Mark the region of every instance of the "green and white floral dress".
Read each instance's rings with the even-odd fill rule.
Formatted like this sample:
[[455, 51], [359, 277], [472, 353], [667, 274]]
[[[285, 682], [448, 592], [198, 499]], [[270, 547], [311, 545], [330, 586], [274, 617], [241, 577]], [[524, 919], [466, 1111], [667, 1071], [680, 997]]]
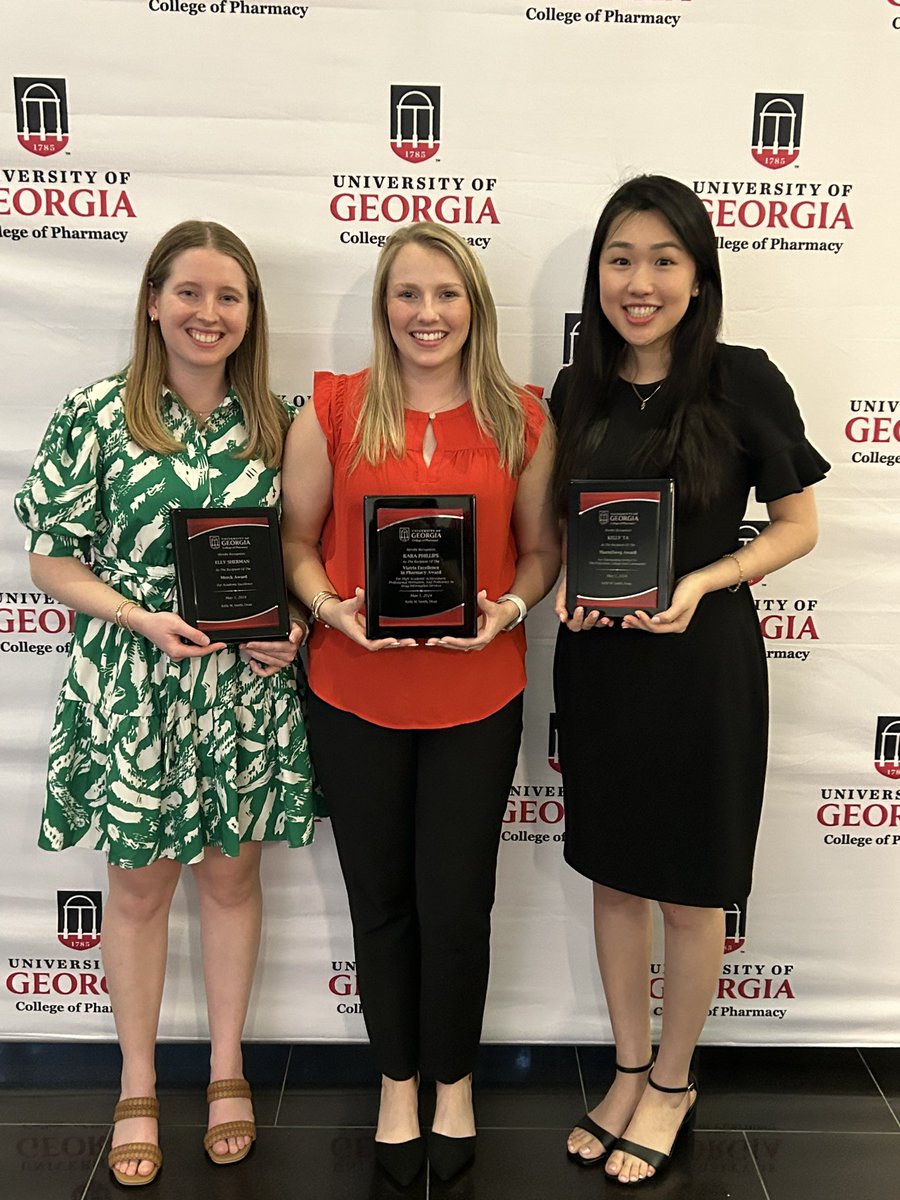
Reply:
[[[160, 858], [196, 863], [208, 844], [236, 856], [243, 840], [283, 840], [296, 847], [311, 842], [317, 804], [294, 666], [260, 679], [239, 657], [236, 646], [201, 658], [175, 662], [145, 639], [118, 628], [113, 622], [76, 614], [70, 666], [59, 696], [51, 741], [47, 793], [39, 844], [50, 851], [76, 845], [102, 849], [116, 867], [142, 867]], [[16, 499], [16, 512], [29, 531], [26, 548], [40, 555], [79, 557], [119, 593], [154, 611], [177, 607], [168, 509], [179, 507], [278, 505], [281, 476], [261, 461], [235, 457], [246, 438], [239, 397], [231, 390], [202, 429], [170, 391], [163, 395], [164, 421], [186, 448], [170, 456], [147, 451], [132, 441], [124, 421], [122, 374], [70, 394], [53, 416], [33, 467]]]

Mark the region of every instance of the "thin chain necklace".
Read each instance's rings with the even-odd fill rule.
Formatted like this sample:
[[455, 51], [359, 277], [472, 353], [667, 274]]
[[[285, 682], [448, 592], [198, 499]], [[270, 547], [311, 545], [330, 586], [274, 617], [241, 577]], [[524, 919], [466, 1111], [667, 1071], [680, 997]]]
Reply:
[[409, 406], [412, 411], [426, 412], [430, 421], [433, 421], [436, 415], [453, 407], [457, 407], [464, 399], [464, 388], [461, 387], [451, 398], [435, 408], [422, 410], [410, 405]]
[[640, 392], [634, 382], [629, 381], [630, 386], [636, 397], [640, 402], [640, 411], [643, 412], [647, 404], [661, 389], [664, 384], [665, 379], [656, 386], [652, 392], [645, 396]]

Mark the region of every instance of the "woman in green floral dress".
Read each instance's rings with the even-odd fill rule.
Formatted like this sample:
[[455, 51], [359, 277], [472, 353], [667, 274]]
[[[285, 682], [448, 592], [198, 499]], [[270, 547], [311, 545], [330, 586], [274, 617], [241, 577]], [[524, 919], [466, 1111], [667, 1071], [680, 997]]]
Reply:
[[39, 843], [52, 851], [75, 845], [102, 849], [108, 857], [109, 890], [103, 929], [104, 963], [123, 1059], [121, 1098], [109, 1162], [118, 1180], [135, 1185], [152, 1181], [161, 1162], [156, 1114], [154, 1052], [165, 971], [169, 907], [183, 864], [191, 864], [198, 889], [211, 1048], [210, 1134], [205, 1144], [213, 1161], [235, 1161], [246, 1154], [255, 1135], [248, 1087], [243, 1079], [240, 1043], [259, 944], [261, 905], [259, 874], [261, 842], [279, 840], [298, 847], [312, 841], [315, 799], [293, 663], [306, 626], [296, 618], [289, 639], [225, 647], [177, 616], [168, 510], [178, 507], [278, 505], [282, 446], [290, 416], [268, 388], [266, 314], [257, 270], [248, 250], [234, 234], [214, 223], [190, 221], [166, 233], [150, 255], [139, 292], [132, 362], [124, 372], [72, 393], [55, 413], [15, 507], [27, 529], [34, 584], [76, 611], [72, 659], [58, 702], [51, 743], [48, 785]]

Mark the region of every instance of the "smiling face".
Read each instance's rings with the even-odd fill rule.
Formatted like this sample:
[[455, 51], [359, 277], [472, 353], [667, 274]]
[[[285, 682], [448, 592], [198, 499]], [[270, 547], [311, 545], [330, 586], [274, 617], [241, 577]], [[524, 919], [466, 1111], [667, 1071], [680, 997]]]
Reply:
[[151, 285], [148, 307], [149, 316], [157, 319], [166, 350], [169, 381], [178, 389], [178, 376], [196, 378], [198, 374], [220, 373], [224, 379], [226, 360], [240, 345], [245, 335], [250, 315], [248, 285], [243, 269], [234, 259], [210, 247], [186, 250], [173, 260], [169, 274], [159, 287]]
[[441, 251], [412, 242], [399, 249], [390, 267], [386, 292], [386, 312], [391, 335], [399, 355], [401, 373], [429, 371], [439, 367], [461, 369], [461, 355], [470, 330], [471, 306], [462, 276], [450, 257]]
[[656, 211], [628, 213], [613, 225], [601, 252], [599, 271], [600, 306], [607, 319], [632, 350], [637, 373], [657, 378], [667, 372], [671, 337], [698, 291], [696, 263], [666, 220]]

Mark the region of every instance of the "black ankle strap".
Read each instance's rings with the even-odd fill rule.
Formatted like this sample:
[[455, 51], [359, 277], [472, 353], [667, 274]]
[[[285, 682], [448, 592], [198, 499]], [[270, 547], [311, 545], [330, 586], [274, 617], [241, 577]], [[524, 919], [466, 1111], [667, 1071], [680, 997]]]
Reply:
[[667, 1087], [659, 1084], [654, 1081], [651, 1074], [648, 1078], [649, 1085], [655, 1090], [662, 1093], [673, 1094], [683, 1094], [696, 1091], [696, 1083], [692, 1076], [687, 1085], [683, 1087]]
[[642, 1066], [632, 1067], [623, 1066], [616, 1062], [615, 1069], [618, 1072], [628, 1074], [635, 1074], [647, 1072], [651, 1069], [655, 1061], [655, 1055], [651, 1055], [650, 1060]]

